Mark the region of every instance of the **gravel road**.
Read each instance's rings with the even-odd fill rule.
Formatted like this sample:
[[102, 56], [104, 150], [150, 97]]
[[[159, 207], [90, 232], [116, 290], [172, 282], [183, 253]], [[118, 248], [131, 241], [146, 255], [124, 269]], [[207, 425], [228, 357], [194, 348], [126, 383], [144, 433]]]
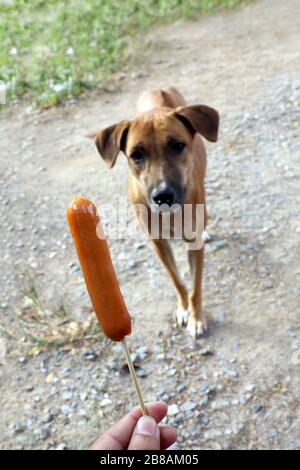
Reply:
[[[65, 220], [65, 209], [75, 194], [84, 194], [99, 206], [117, 202], [119, 196], [126, 197], [127, 167], [122, 155], [113, 171], [107, 171], [90, 141], [83, 136], [89, 131], [131, 116], [140, 90], [171, 85], [176, 85], [190, 103], [205, 103], [219, 109], [221, 116], [221, 132], [218, 144], [208, 144], [207, 204], [210, 217], [208, 230], [214, 238], [206, 247], [204, 306], [209, 324], [209, 334], [195, 343], [184, 329], [177, 330], [174, 324], [176, 301], [173, 289], [160, 264], [145, 240], [111, 240], [110, 246], [123, 293], [133, 318], [133, 332], [130, 342], [146, 400], [164, 399], [169, 405], [168, 422], [177, 426], [179, 435], [177, 449], [300, 449], [300, 330], [299, 307], [300, 254], [299, 249], [300, 225], [300, 148], [299, 133], [300, 111], [300, 21], [298, 0], [264, 0], [251, 3], [233, 12], [222, 13], [191, 22], [177, 22], [152, 31], [144, 65], [115, 75], [111, 80], [112, 92], [92, 96], [42, 112], [34, 112], [25, 106], [14, 106], [0, 116], [0, 212], [1, 218], [0, 325], [0, 449], [84, 449], [111, 423], [137, 403], [119, 346], [106, 340], [95, 325]], [[182, 274], [188, 281], [188, 268], [181, 244], [175, 248]]]

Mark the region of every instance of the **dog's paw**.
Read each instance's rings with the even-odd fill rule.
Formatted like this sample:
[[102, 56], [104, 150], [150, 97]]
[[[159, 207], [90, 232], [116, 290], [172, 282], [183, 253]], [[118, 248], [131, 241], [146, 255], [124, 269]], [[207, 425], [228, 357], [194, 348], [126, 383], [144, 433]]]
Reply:
[[176, 314], [176, 322], [178, 327], [186, 326], [188, 322], [188, 310], [181, 307], [178, 307]]
[[205, 319], [201, 321], [202, 320], [197, 320], [193, 317], [189, 317], [187, 325], [187, 330], [190, 334], [192, 336], [196, 339], [204, 334], [207, 329], [207, 323]]
[[205, 243], [209, 243], [212, 239], [211, 235], [205, 230], [204, 230], [202, 234], [202, 238]]

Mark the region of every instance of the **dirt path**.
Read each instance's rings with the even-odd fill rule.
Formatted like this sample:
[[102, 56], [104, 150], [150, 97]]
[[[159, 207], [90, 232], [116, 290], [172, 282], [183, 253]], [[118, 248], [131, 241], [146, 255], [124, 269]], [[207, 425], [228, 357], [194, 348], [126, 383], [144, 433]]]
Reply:
[[[55, 310], [62, 299], [71, 319], [78, 325], [87, 318], [85, 291], [64, 220], [65, 208], [75, 194], [81, 193], [93, 199], [100, 206], [126, 194], [126, 164], [121, 156], [113, 171], [106, 170], [91, 143], [83, 137], [85, 132], [130, 116], [139, 90], [175, 84], [190, 103], [205, 102], [220, 111], [222, 122], [219, 144], [208, 146], [207, 204], [210, 215], [209, 229], [216, 240], [207, 246], [204, 305], [209, 321], [210, 335], [194, 344], [184, 330], [177, 331], [173, 323], [175, 300], [173, 289], [147, 244], [131, 240], [111, 241], [112, 252], [124, 295], [134, 318], [134, 333], [131, 343], [141, 361], [142, 387], [148, 400], [162, 398], [170, 404], [170, 421], [178, 427], [178, 448], [300, 448], [300, 385], [299, 254], [300, 110], [300, 20], [297, 0], [262, 0], [230, 13], [219, 14], [189, 23], [178, 22], [155, 30], [150, 36], [157, 53], [150, 52], [145, 66], [131, 75], [121, 74], [113, 79], [122, 84], [123, 92], [85, 99], [67, 107], [36, 114], [19, 107], [0, 120], [0, 188], [1, 240], [0, 305], [2, 330], [14, 336], [5, 340], [8, 351], [5, 366], [0, 366], [0, 448], [85, 448], [97, 435], [135, 402], [128, 376], [122, 369], [123, 361], [119, 348], [106, 342], [87, 339], [58, 349], [47, 348], [35, 357], [28, 356], [27, 333], [32, 315], [39, 317], [37, 305], [24, 305], [20, 272], [29, 271], [36, 282], [40, 302], [50, 311], [45, 314], [50, 323], [55, 320]], [[184, 253], [179, 246], [178, 256], [182, 273], [188, 279]], [[39, 332], [40, 324], [35, 323], [34, 333]]]

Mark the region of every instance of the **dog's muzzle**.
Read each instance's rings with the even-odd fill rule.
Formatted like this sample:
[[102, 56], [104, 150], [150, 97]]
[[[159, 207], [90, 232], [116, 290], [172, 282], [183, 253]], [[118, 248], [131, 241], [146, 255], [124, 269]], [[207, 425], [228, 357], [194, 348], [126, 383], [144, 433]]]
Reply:
[[183, 188], [177, 188], [173, 186], [169, 185], [162, 185], [153, 189], [149, 196], [149, 200], [152, 210], [162, 212], [175, 211], [183, 204], [185, 192]]
[[156, 188], [151, 192], [151, 201], [152, 203], [157, 205], [158, 206], [166, 205], [170, 207], [175, 203], [176, 199], [176, 195], [174, 190], [170, 187], [165, 187], [164, 189]]

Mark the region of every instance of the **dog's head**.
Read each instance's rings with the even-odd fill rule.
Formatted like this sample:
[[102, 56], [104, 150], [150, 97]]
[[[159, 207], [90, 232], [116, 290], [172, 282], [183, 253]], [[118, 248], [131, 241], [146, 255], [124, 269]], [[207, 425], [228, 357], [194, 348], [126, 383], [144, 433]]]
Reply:
[[184, 203], [188, 176], [191, 170], [193, 162], [192, 146], [194, 137], [197, 132], [210, 141], [215, 142], [218, 134], [219, 116], [215, 110], [207, 106], [200, 105], [180, 107], [176, 109], [166, 108], [158, 108], [142, 115], [131, 121], [126, 120], [102, 130], [95, 135], [95, 142], [100, 155], [107, 164], [109, 168], [113, 168], [120, 150], [126, 155], [130, 170], [140, 183], [145, 197], [149, 206], [164, 207]]

